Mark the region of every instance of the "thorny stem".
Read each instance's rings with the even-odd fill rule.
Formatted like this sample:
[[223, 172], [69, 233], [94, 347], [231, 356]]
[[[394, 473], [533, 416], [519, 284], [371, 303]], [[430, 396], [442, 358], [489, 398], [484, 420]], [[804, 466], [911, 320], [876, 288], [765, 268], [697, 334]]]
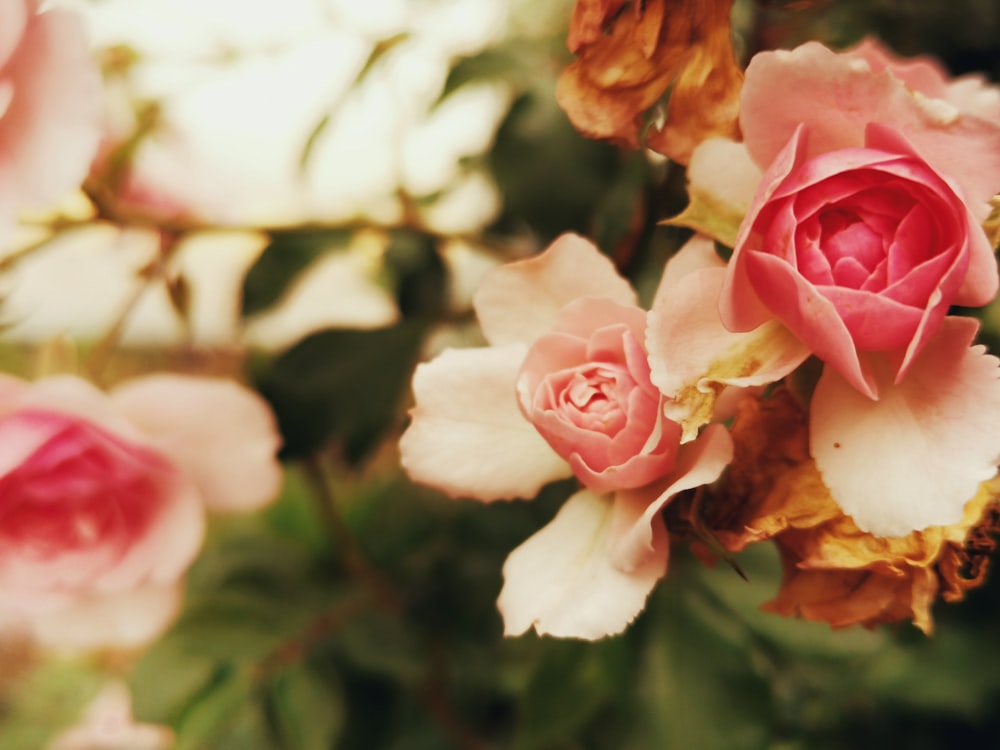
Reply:
[[[341, 553], [343, 561], [350, 574], [370, 589], [377, 604], [394, 616], [405, 619], [407, 614], [404, 600], [385, 576], [367, 560], [337, 508], [330, 483], [328, 472], [320, 456], [312, 454], [302, 462], [315, 499], [318, 511], [330, 537]], [[424, 635], [425, 644], [431, 665], [430, 674], [421, 683], [419, 696], [425, 710], [459, 750], [486, 750], [486, 744], [469, 729], [455, 712], [448, 694], [449, 677], [446, 654], [441, 644]]]

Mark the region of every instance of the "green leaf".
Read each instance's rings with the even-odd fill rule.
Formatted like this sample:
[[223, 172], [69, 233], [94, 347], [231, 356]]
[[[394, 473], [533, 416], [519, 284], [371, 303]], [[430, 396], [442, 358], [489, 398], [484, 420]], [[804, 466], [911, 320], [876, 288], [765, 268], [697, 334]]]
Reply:
[[309, 264], [328, 251], [347, 248], [353, 234], [346, 230], [325, 230], [321, 231], [293, 231], [272, 233], [270, 242], [247, 273], [243, 284], [241, 314], [245, 317], [262, 311], [277, 303], [291, 283]]
[[218, 671], [218, 665], [214, 659], [194, 653], [189, 649], [185, 634], [171, 631], [151, 646], [133, 668], [130, 678], [133, 700], [133, 712], [138, 720], [151, 723], [174, 724], [196, 698], [214, 679]]
[[526, 50], [521, 46], [507, 44], [501, 47], [490, 47], [472, 55], [459, 58], [449, 71], [439, 103], [456, 90], [467, 84], [499, 79], [510, 81], [522, 78], [526, 72]]
[[384, 257], [385, 268], [394, 289], [400, 311], [405, 318], [423, 317], [436, 318], [445, 307], [447, 289], [447, 271], [438, 251], [435, 239], [421, 232], [406, 230], [395, 230], [391, 235]]
[[425, 678], [428, 668], [423, 642], [410, 626], [396, 615], [372, 609], [358, 614], [346, 622], [336, 634], [332, 642], [341, 659], [368, 674], [384, 675], [403, 685], [415, 685]]
[[349, 461], [360, 461], [373, 449], [396, 417], [422, 344], [426, 325], [421, 321], [405, 321], [397, 325], [368, 331], [330, 329], [310, 335], [256, 373], [257, 387], [275, 412], [284, 441], [282, 455], [288, 459], [310, 455], [333, 439], [339, 440]]
[[175, 750], [266, 750], [274, 745], [269, 739], [262, 707], [257, 697], [252, 675], [249, 670], [231, 670], [221, 674], [218, 680], [192, 702], [177, 724], [177, 744]]
[[504, 200], [504, 212], [499, 223], [501, 229], [521, 232], [527, 224], [545, 243], [567, 230], [587, 234], [595, 208], [604, 195], [610, 178], [616, 173], [620, 160], [619, 150], [609, 145], [586, 139], [576, 131], [554, 100], [554, 81], [544, 79], [536, 88], [517, 99], [499, 129], [494, 146], [489, 155], [489, 165]]
[[278, 733], [283, 741], [281, 747], [285, 750], [332, 750], [346, 722], [346, 711], [342, 689], [334, 673], [317, 674], [309, 665], [298, 665], [279, 674], [272, 682], [268, 691], [271, 710]]
[[19, 676], [0, 702], [0, 746], [6, 750], [37, 750], [44, 747], [57, 732], [75, 723], [84, 709], [97, 694], [106, 677], [91, 664], [73, 661], [44, 664], [25, 675]]
[[630, 645], [627, 638], [614, 638], [594, 643], [544, 640], [542, 657], [520, 700], [520, 715], [514, 747], [518, 750], [536, 750], [559, 746], [558, 743], [576, 735], [622, 694], [629, 683]]

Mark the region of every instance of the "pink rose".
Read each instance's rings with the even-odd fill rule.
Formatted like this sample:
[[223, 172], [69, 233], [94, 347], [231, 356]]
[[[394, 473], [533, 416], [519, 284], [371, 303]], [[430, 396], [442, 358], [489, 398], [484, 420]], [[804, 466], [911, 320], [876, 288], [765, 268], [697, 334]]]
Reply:
[[[960, 111], [950, 102], [915, 93], [894, 71], [905, 70], [913, 80], [930, 79], [924, 68], [914, 70], [882, 56], [873, 42], [863, 46], [860, 53], [836, 54], [813, 42], [790, 52], [763, 53], [754, 58], [747, 70], [741, 123], [750, 155], [765, 171], [740, 230], [722, 297], [722, 320], [733, 330], [751, 330], [773, 316], [864, 394], [875, 397], [878, 392], [870, 352], [889, 352], [896, 379], [901, 379], [940, 326], [951, 305], [977, 306], [987, 304], [997, 293], [998, 275], [992, 249], [980, 225], [988, 198], [1000, 187], [1000, 125]], [[935, 93], [948, 94], [947, 88], [928, 85]]]
[[680, 426], [663, 417], [661, 393], [651, 384], [644, 343], [646, 320], [645, 310], [607, 300], [585, 298], [569, 304], [557, 314], [551, 331], [537, 339], [529, 350], [518, 377], [517, 388], [521, 410], [559, 456], [567, 460], [574, 473], [591, 491], [604, 492], [645, 485], [671, 472], [680, 440]]
[[0, 226], [12, 220], [19, 208], [37, 208], [56, 200], [81, 182], [95, 153], [100, 138], [102, 101], [100, 73], [95, 60], [91, 57], [79, 18], [72, 11], [52, 9], [41, 11], [39, 0], [0, 0], [0, 177]]
[[278, 442], [271, 415], [260, 398], [233, 383], [192, 377], [161, 375], [134, 380], [106, 395], [79, 378], [62, 376], [29, 383], [5, 376], [0, 381], [0, 607], [7, 619], [29, 624], [42, 642], [68, 647], [129, 646], [150, 640], [166, 626], [179, 607], [182, 576], [201, 547], [206, 509], [256, 508], [276, 496], [282, 475], [274, 457]]
[[[748, 67], [741, 99], [742, 144], [709, 140], [696, 149], [689, 172], [692, 195], [721, 222], [702, 227], [729, 239], [732, 218], [746, 205], [729, 264], [723, 267], [707, 239], [691, 245], [671, 262], [680, 281], [655, 301], [650, 316], [651, 379], [670, 399], [667, 414], [683, 424], [686, 434], [707, 421], [715, 394], [726, 386], [758, 386], [784, 377], [813, 353], [825, 362], [810, 401], [810, 453], [832, 497], [863, 531], [889, 537], [958, 522], [981, 483], [996, 475], [1000, 443], [1000, 361], [973, 344], [979, 326], [974, 319], [947, 315], [950, 305], [981, 306], [994, 299], [1000, 282], [994, 253], [980, 224], [989, 213], [989, 200], [1000, 188], [1000, 127], [997, 91], [974, 77], [949, 83], [940, 68], [927, 60], [901, 61], [871, 41], [840, 55], [816, 43], [755, 56]], [[752, 197], [739, 190], [757, 185]]]
[[485, 500], [534, 496], [545, 483], [574, 475], [586, 486], [569, 498], [553, 520], [512, 552], [504, 565], [505, 584], [497, 603], [509, 636], [534, 629], [541, 634], [592, 639], [622, 631], [643, 607], [648, 594], [667, 569], [670, 542], [661, 510], [679, 493], [715, 481], [732, 457], [732, 443], [722, 425], [711, 425], [683, 446], [679, 426], [663, 416], [663, 396], [651, 385], [646, 350], [646, 312], [636, 305], [636, 293], [592, 243], [574, 235], [564, 235], [538, 256], [495, 268], [485, 276], [473, 302], [489, 347], [450, 349], [415, 370], [413, 420], [400, 441], [401, 462], [412, 478], [451, 494]]

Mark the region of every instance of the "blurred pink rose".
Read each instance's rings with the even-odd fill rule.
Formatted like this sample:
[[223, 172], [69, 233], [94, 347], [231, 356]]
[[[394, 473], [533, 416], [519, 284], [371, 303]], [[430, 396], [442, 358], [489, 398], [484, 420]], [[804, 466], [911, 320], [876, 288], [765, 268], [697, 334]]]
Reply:
[[[1000, 124], [979, 117], [984, 107], [963, 114], [950, 100], [929, 98], [950, 91], [927, 62], [911, 67], [887, 55], [875, 42], [839, 55], [813, 42], [790, 52], [762, 53], [748, 67], [741, 120], [749, 154], [765, 172], [738, 236], [722, 297], [722, 319], [733, 330], [750, 330], [775, 316], [815, 353], [862, 392], [874, 398], [878, 392], [868, 352], [891, 352], [897, 379], [901, 379], [941, 324], [951, 305], [979, 306], [988, 303], [997, 293], [998, 277], [993, 251], [981, 227], [987, 200], [1000, 186]], [[924, 84], [930, 95], [915, 93], [907, 81]]]
[[29, 383], [5, 375], [0, 382], [0, 604], [6, 618], [28, 623], [42, 642], [74, 648], [137, 645], [154, 637], [170, 622], [180, 602], [182, 576], [202, 545], [206, 508], [252, 509], [273, 498], [279, 490], [281, 471], [274, 456], [279, 443], [270, 413], [259, 397], [231, 382], [172, 375], [160, 375], [130, 381], [107, 395], [76, 377], [62, 376]]
[[47, 9], [41, 12], [39, 0], [0, 0], [0, 177], [0, 226], [11, 222], [17, 209], [38, 208], [57, 199], [83, 181], [100, 139], [102, 99], [99, 68], [89, 52], [79, 17], [69, 10]]
[[517, 390], [522, 411], [553, 449], [569, 463], [575, 475], [591, 490], [601, 492], [640, 487], [671, 472], [680, 440], [680, 426], [663, 417], [661, 393], [651, 384], [645, 345], [646, 311], [607, 300], [587, 298], [568, 304], [557, 315], [550, 332], [537, 339], [529, 350], [518, 377]]

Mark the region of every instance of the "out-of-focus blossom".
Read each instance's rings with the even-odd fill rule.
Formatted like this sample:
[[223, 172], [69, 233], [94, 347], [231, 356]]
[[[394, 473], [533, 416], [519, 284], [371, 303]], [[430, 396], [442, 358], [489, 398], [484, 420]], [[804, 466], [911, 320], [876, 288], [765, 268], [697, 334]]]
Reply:
[[96, 63], [91, 57], [79, 18], [69, 10], [46, 8], [37, 0], [4, 0], [0, 5], [0, 229], [10, 225], [20, 209], [41, 207], [60, 198], [83, 180], [100, 139], [101, 107], [100, 74]]
[[86, 709], [77, 724], [62, 732], [47, 745], [47, 750], [170, 750], [174, 745], [173, 732], [167, 727], [138, 723], [133, 719], [129, 690], [123, 682], [113, 682], [106, 685]]
[[[720, 318], [701, 316], [699, 329], [682, 330], [668, 321], [685, 313], [668, 301], [654, 326], [663, 336], [650, 344], [654, 382], [670, 396], [673, 388], [725, 383], [759, 363], [759, 339], [800, 358], [811, 352], [826, 364], [812, 397], [810, 453], [837, 504], [865, 531], [894, 538], [922, 528], [960, 523], [965, 502], [995, 473], [1000, 454], [1000, 434], [993, 427], [1000, 415], [1000, 373], [996, 359], [971, 346], [978, 326], [973, 319], [947, 317], [950, 305], [984, 305], [996, 295], [999, 279], [992, 248], [980, 225], [1000, 184], [1000, 122], [988, 119], [995, 93], [977, 82], [975, 96], [958, 95], [972, 84], [948, 85], [939, 69], [924, 62], [909, 67], [871, 41], [840, 55], [814, 42], [794, 50], [760, 53], [749, 64], [741, 97], [742, 149], [762, 175], [743, 221], [720, 290]], [[738, 185], [752, 189], [754, 170], [733, 154], [738, 144], [723, 149], [717, 139], [698, 147], [691, 175], [703, 205], [735, 164]], [[705, 342], [692, 360], [680, 345], [693, 337]], [[714, 202], [731, 208], [746, 203], [730, 191]], [[670, 383], [658, 373], [685, 371], [684, 384]]]
[[722, 546], [735, 552], [754, 542], [773, 539], [781, 554], [785, 574], [779, 594], [764, 609], [826, 622], [837, 628], [857, 624], [869, 626], [909, 619], [926, 632], [933, 630], [931, 608], [938, 596], [954, 602], [984, 579], [988, 553], [994, 548], [991, 533], [997, 530], [999, 484], [995, 481], [982, 484], [966, 505], [961, 521], [949, 526], [935, 526], [900, 537], [886, 538], [863, 532], [834, 502], [809, 456], [807, 414], [785, 389], [764, 400], [744, 399], [732, 428], [736, 448], [728, 480], [713, 502], [704, 504], [703, 524], [712, 529]]
[[156, 637], [175, 615], [180, 602], [183, 576], [202, 543], [206, 510], [233, 511], [255, 509], [274, 498], [280, 487], [281, 471], [275, 457], [278, 441], [272, 415], [260, 397], [230, 381], [174, 375], [154, 375], [126, 382], [107, 394], [74, 376], [57, 376], [30, 383], [6, 375], [0, 381], [0, 573], [0, 597], [5, 621], [28, 625], [41, 643], [73, 649], [136, 646]]
[[574, 474], [587, 487], [570, 498], [555, 519], [511, 554], [504, 567], [505, 585], [498, 602], [508, 634], [517, 635], [533, 627], [540, 633], [592, 639], [622, 631], [641, 609], [651, 588], [666, 571], [669, 544], [660, 510], [679, 492], [716, 480], [729, 459], [731, 446], [726, 429], [714, 424], [689, 445], [680, 446], [680, 427], [663, 416], [661, 395], [651, 386], [644, 347], [646, 313], [636, 305], [636, 294], [592, 244], [575, 235], [565, 235], [537, 257], [493, 269], [486, 274], [473, 302], [489, 347], [448, 351], [418, 368], [414, 378], [416, 405], [400, 445], [402, 462], [412, 478], [454, 495], [488, 500], [532, 496], [547, 482]]
[[[576, 127], [587, 137], [609, 140], [632, 149], [643, 144], [684, 164], [697, 144], [712, 135], [737, 135], [738, 97], [743, 76], [733, 53], [730, 26], [731, 0], [633, 0], [579, 0], [575, 6], [567, 46], [578, 57], [560, 76], [556, 97]], [[651, 111], [670, 89], [670, 96], [665, 118], [659, 123]]]

